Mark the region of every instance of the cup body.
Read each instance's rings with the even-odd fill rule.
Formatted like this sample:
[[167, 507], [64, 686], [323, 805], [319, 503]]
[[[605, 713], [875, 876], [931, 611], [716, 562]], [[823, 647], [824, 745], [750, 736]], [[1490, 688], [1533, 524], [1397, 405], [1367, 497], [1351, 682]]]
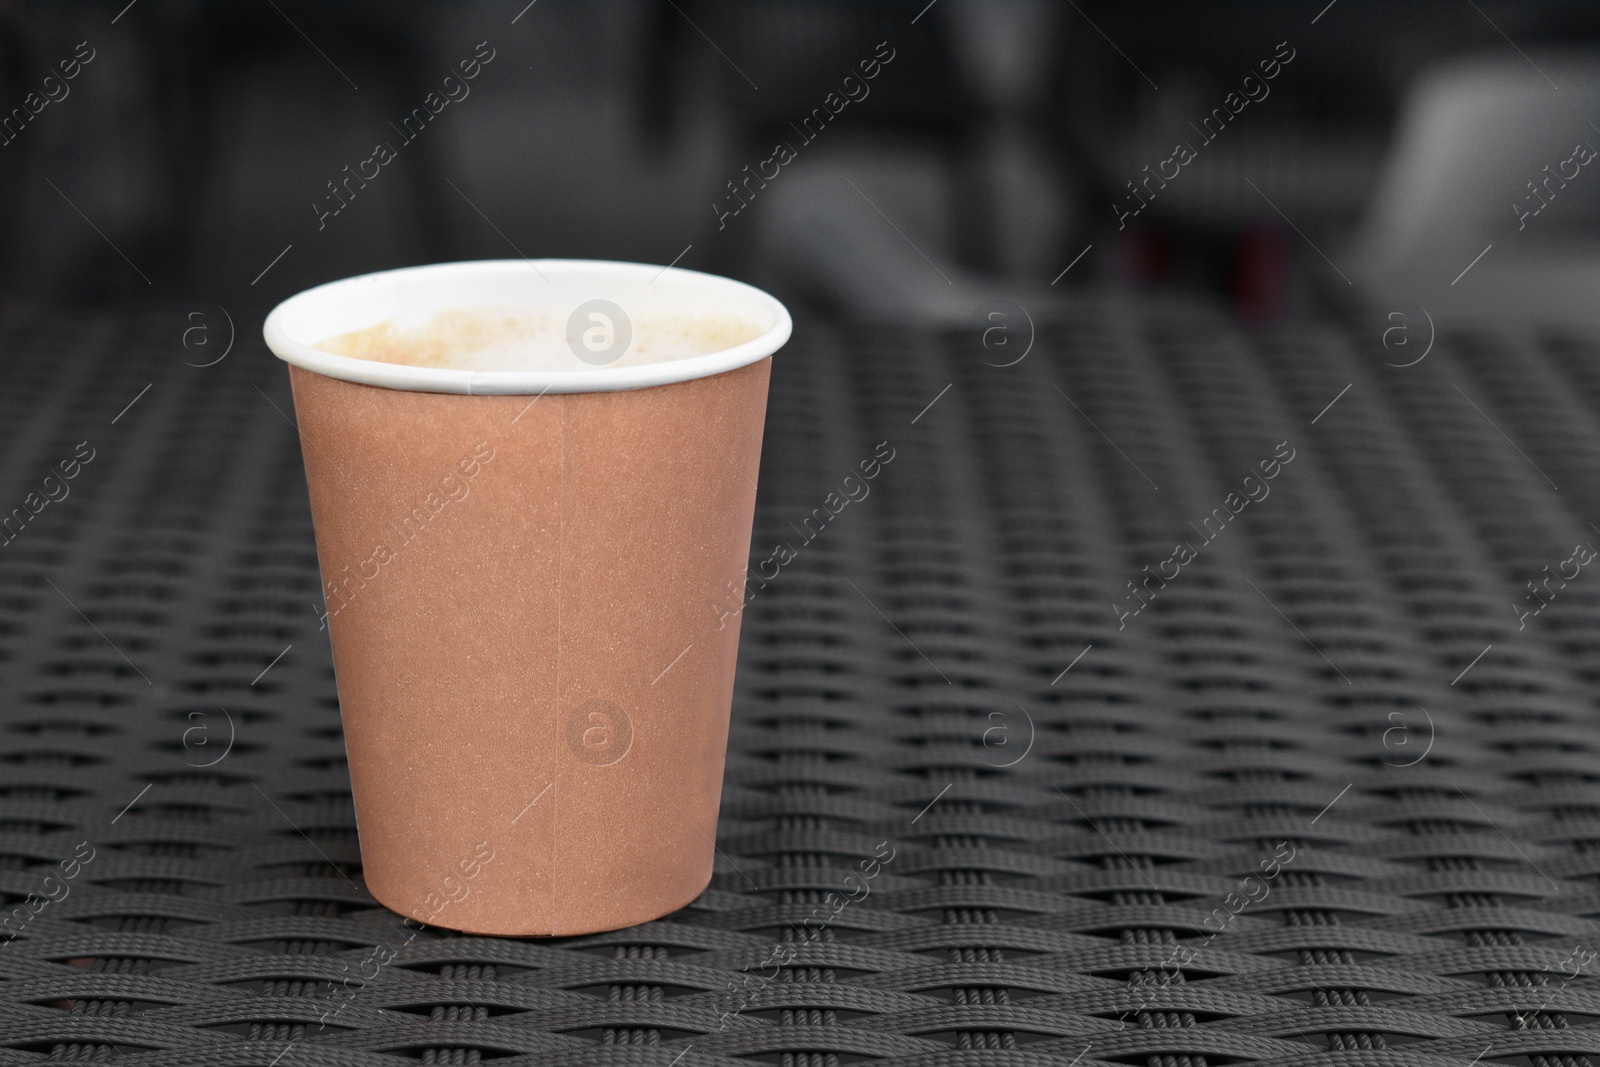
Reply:
[[[692, 901], [710, 881], [771, 354], [788, 337], [789, 317], [772, 297], [723, 278], [651, 267], [571, 261], [505, 261], [417, 268], [333, 283], [287, 301], [267, 319], [268, 344], [288, 362], [313, 515], [367, 887], [382, 904], [419, 921], [486, 935], [565, 935], [615, 929], [660, 917]], [[587, 302], [737, 312], [766, 331], [742, 350], [642, 366], [496, 374], [375, 364], [305, 351], [316, 340], [392, 318], [424, 317], [441, 308], [503, 303], [520, 286], [522, 303], [565, 313]]]

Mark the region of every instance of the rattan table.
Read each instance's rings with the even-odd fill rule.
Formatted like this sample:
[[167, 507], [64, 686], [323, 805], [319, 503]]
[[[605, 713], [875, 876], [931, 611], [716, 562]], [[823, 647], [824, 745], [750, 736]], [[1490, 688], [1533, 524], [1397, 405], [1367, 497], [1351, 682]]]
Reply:
[[[784, 556], [746, 608], [715, 878], [699, 901], [657, 923], [609, 934], [556, 940], [475, 938], [432, 927], [411, 937], [364, 892], [300, 459], [284, 373], [245, 320], [227, 357], [181, 343], [184, 310], [49, 314], [0, 331], [0, 783], [0, 1065], [61, 1059], [146, 1065], [652, 1064], [1201, 1065], [1578, 1064], [1600, 1049], [1600, 951], [1599, 576], [1587, 565], [1600, 538], [1600, 349], [1579, 338], [1516, 329], [1440, 333], [1425, 359], [1402, 368], [1354, 320], [1310, 319], [1252, 333], [1201, 305], [1094, 294], [1035, 309], [1002, 350], [971, 331], [849, 326], [801, 308], [794, 341], [776, 359], [751, 565]], [[878, 474], [849, 500], [845, 479], [876, 456]]]

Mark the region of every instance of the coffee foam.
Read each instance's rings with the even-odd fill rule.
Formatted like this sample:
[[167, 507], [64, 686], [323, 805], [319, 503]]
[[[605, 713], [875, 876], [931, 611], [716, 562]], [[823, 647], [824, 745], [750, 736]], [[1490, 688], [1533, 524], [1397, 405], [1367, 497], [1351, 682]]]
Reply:
[[428, 367], [490, 371], [593, 371], [598, 366], [630, 366], [665, 362], [729, 349], [760, 336], [763, 330], [749, 321], [725, 313], [645, 312], [630, 317], [631, 342], [619, 358], [606, 362], [582, 360], [568, 344], [565, 319], [552, 312], [509, 306], [487, 306], [467, 309], [445, 309], [419, 325], [401, 325], [392, 319], [370, 327], [327, 338], [313, 346], [332, 354], [380, 362]]

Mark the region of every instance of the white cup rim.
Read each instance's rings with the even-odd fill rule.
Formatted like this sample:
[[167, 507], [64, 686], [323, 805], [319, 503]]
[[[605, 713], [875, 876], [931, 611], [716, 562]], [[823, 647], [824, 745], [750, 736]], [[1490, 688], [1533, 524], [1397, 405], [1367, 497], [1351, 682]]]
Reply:
[[[392, 389], [473, 395], [518, 395], [629, 390], [687, 381], [730, 371], [770, 356], [789, 339], [793, 325], [785, 305], [761, 289], [725, 277], [675, 267], [600, 260], [510, 259], [453, 262], [400, 268], [341, 279], [300, 292], [277, 305], [264, 320], [263, 336], [271, 352], [291, 365], [336, 379]], [[609, 286], [650, 293], [652, 298], [671, 305], [674, 293], [694, 307], [730, 309], [764, 327], [760, 336], [739, 345], [707, 354], [644, 364], [571, 370], [476, 370], [405, 365], [337, 355], [314, 347], [316, 341], [395, 318], [402, 311], [395, 289], [406, 286], [495, 280], [502, 285], [513, 272], [519, 284], [530, 282], [546, 279], [565, 293], [603, 291]], [[459, 301], [445, 299], [430, 311], [463, 306]], [[386, 306], [390, 312], [361, 314], [353, 309]]]

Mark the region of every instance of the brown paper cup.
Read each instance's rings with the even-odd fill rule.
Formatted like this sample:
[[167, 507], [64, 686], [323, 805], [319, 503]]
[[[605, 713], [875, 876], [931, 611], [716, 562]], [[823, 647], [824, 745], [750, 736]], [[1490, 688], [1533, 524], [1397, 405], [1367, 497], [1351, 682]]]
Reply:
[[[381, 904], [424, 923], [491, 935], [567, 935], [615, 929], [655, 919], [691, 902], [710, 882], [770, 363], [791, 328], [784, 308], [764, 292], [708, 275], [646, 266], [575, 261], [503, 261], [414, 268], [341, 281], [292, 297], [267, 318], [266, 339], [289, 368], [313, 514], [366, 883]], [[313, 342], [390, 319], [417, 320], [443, 308], [517, 304], [583, 316], [596, 299], [636, 321], [654, 310], [733, 313], [765, 331], [755, 341], [711, 355], [627, 367], [574, 359], [577, 369], [469, 372], [378, 363], [320, 353]]]

